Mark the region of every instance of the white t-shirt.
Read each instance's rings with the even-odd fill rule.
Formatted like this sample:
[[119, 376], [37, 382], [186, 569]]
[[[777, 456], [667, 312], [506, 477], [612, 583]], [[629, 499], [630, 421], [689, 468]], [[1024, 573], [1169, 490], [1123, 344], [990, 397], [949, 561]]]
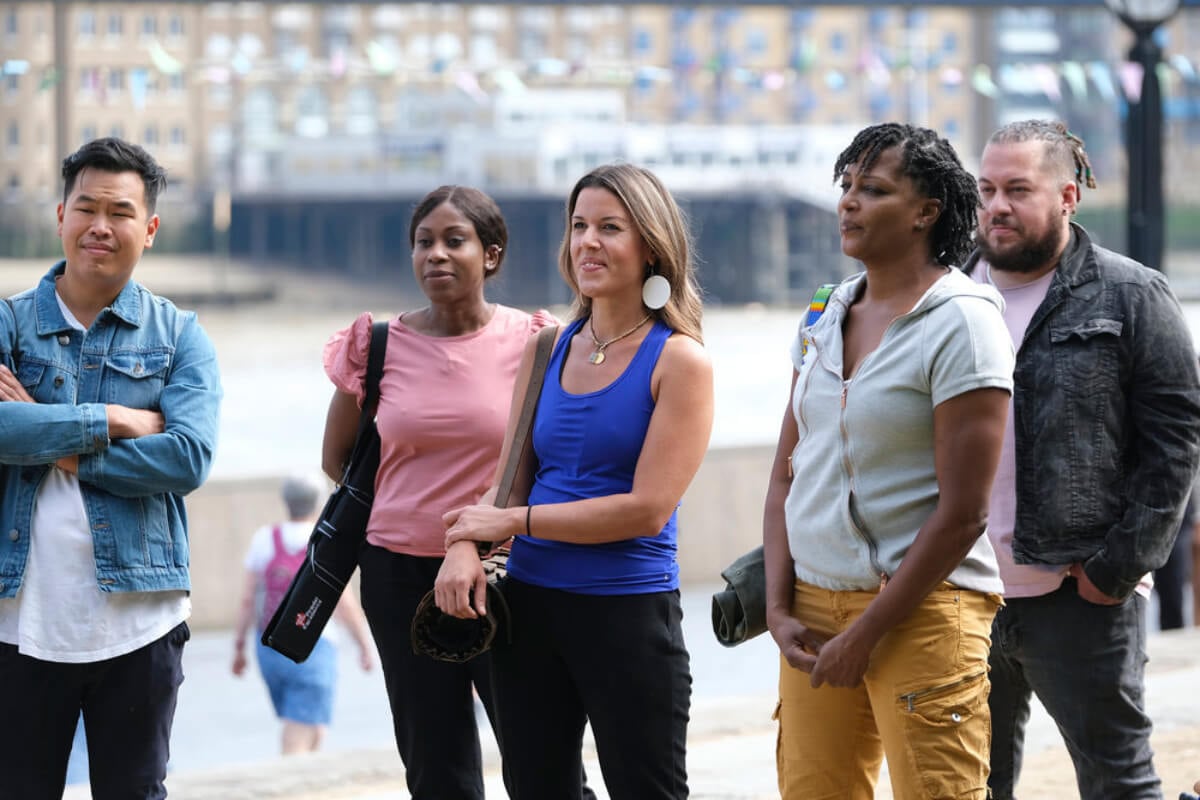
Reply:
[[[257, 575], [261, 573], [275, 556], [274, 544], [272, 532], [276, 525], [272, 524], [259, 528], [253, 535], [244, 560], [245, 569]], [[278, 524], [285, 549], [290, 552], [304, 550], [313, 531], [314, 520], [307, 521], [286, 521]]]
[[[124, 655], [158, 639], [190, 616], [191, 605], [188, 593], [181, 590], [153, 592], [103, 592], [99, 587], [92, 534], [77, 476], [52, 466], [39, 488], [34, 503], [28, 557], [21, 587], [15, 597], [0, 600], [0, 641], [17, 645], [20, 653], [46, 661], [69, 663], [90, 663]], [[85, 330], [58, 297], [59, 306], [67, 322], [78, 331]]]

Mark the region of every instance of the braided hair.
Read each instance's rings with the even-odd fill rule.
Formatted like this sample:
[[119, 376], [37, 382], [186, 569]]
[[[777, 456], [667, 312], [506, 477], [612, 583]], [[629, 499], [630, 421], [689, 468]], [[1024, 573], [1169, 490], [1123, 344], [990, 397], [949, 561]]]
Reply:
[[883, 123], [863, 128], [835, 162], [833, 181], [840, 181], [848, 166], [858, 163], [860, 171], [870, 170], [882, 152], [894, 147], [900, 147], [900, 173], [911, 179], [921, 195], [940, 202], [941, 210], [930, 235], [931, 256], [938, 264], [960, 266], [972, 250], [972, 237], [977, 221], [977, 213], [981, 205], [975, 178], [964, 168], [957, 154], [949, 142], [930, 129], [901, 123]]
[[988, 144], [1017, 144], [1032, 141], [1038, 141], [1044, 143], [1044, 160], [1060, 177], [1064, 182], [1074, 182], [1081, 192], [1083, 187], [1096, 188], [1090, 161], [1081, 138], [1071, 132], [1063, 122], [1052, 120], [1033, 119], [1013, 122], [1002, 127], [989, 137]]

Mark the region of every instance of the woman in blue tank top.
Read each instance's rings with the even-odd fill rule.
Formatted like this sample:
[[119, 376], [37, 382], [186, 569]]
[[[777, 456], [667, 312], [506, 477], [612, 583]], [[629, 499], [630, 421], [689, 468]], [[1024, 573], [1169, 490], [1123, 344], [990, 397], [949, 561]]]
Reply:
[[[483, 612], [484, 593], [471, 591], [482, 579], [474, 543], [514, 540], [504, 592], [512, 615], [511, 640], [493, 649], [496, 702], [502, 740], [506, 741], [504, 771], [507, 790], [514, 799], [581, 797], [581, 737], [590, 719], [609, 796], [645, 800], [687, 797], [685, 757], [691, 682], [688, 654], [682, 636], [677, 564], [676, 510], [708, 447], [713, 411], [712, 365], [701, 344], [701, 309], [683, 216], [671, 195], [653, 173], [631, 165], [609, 165], [595, 169], [576, 184], [569, 197], [559, 267], [576, 298], [573, 321], [558, 334], [532, 428], [537, 471], [529, 477], [528, 505], [501, 509], [483, 503], [447, 512], [447, 556], [435, 588], [439, 608], [466, 619]], [[534, 352], [531, 340], [519, 374], [513, 410], [519, 412]]]

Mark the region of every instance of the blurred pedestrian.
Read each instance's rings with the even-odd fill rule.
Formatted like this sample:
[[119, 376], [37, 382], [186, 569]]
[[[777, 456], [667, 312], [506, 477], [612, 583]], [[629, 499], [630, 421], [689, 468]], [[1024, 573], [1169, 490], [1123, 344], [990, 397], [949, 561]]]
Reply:
[[1006, 599], [992, 630], [990, 705], [993, 725], [990, 787], [996, 800], [1012, 800], [1019, 780], [1031, 695], [1035, 694], [1058, 726], [1073, 761], [1082, 800], [1131, 800], [1163, 797], [1150, 746], [1151, 721], [1143, 704], [1148, 574], [1167, 560], [1200, 459], [1200, 382], [1192, 339], [1181, 309], [1162, 273], [1094, 244], [1086, 231], [1072, 221], [1084, 186], [1095, 187], [1084, 143], [1057, 120], [1025, 120], [1009, 123], [991, 135], [982, 155], [978, 180], [982, 200], [975, 252], [964, 268], [979, 282], [996, 287], [1005, 298], [1005, 322], [1017, 352], [1014, 389], [1001, 464], [990, 502], [989, 535], [999, 560]]
[[1193, 586], [1193, 573], [1192, 569], [1194, 540], [1197, 528], [1195, 504], [1195, 493], [1189, 496], [1173, 547], [1165, 564], [1153, 572], [1153, 587], [1159, 604], [1159, 629], [1164, 631], [1182, 628], [1185, 623], [1184, 610], [1188, 588]]
[[[437, 604], [443, 611], [465, 619], [486, 612], [474, 542], [514, 540], [503, 589], [512, 617], [511, 638], [493, 645], [496, 691], [507, 790], [514, 800], [579, 799], [584, 724], [590, 722], [609, 795], [619, 798], [686, 798], [686, 735], [691, 688], [689, 658], [682, 635], [677, 554], [677, 508], [706, 451], [713, 419], [712, 365], [701, 343], [701, 308], [684, 220], [675, 200], [654, 174], [629, 164], [595, 168], [576, 183], [569, 196], [558, 269], [576, 296], [572, 321], [558, 335], [539, 397], [532, 435], [536, 466], [517, 483], [531, 487], [526, 501], [501, 509], [489, 504], [455, 506], [445, 515], [448, 555], [437, 581]], [[519, 378], [512, 412], [519, 413], [527, 384]], [[520, 375], [530, 374], [533, 345], [527, 346]]]
[[[297, 663], [261, 643], [260, 636], [286, 594], [293, 577], [305, 560], [307, 544], [328, 489], [320, 476], [300, 474], [286, 477], [280, 490], [287, 513], [287, 520], [260, 528], [253, 534], [245, 560], [245, 583], [234, 636], [233, 675], [241, 676], [246, 668], [245, 640], [253, 622], [256, 631], [255, 656], [275, 711], [282, 722], [281, 751], [285, 755], [319, 750], [325, 730], [331, 722], [337, 675], [337, 649], [327, 628], [305, 662]], [[352, 637], [358, 649], [360, 668], [370, 671], [375, 657], [361, 608], [352, 591], [343, 592], [334, 613]]]
[[986, 705], [988, 635], [1002, 585], [985, 532], [987, 499], [1000, 451], [1013, 362], [996, 291], [973, 283], [954, 266], [967, 256], [979, 200], [974, 182], [948, 141], [926, 128], [890, 123], [865, 127], [836, 160], [834, 175], [842, 190], [838, 208], [843, 253], [862, 262], [866, 271], [843, 281], [828, 299], [824, 313], [811, 327], [802, 327], [792, 346], [792, 394], [783, 420], [764, 513], [768, 627], [780, 650], [777, 766], [781, 797], [800, 800], [819, 797], [872, 798], [882, 759], [886, 756], [894, 795], [901, 800], [935, 797], [984, 798], [990, 726]]
[[1200, 515], [1195, 521], [1192, 528], [1191, 571], [1191, 588], [1193, 617], [1193, 625], [1200, 626]]

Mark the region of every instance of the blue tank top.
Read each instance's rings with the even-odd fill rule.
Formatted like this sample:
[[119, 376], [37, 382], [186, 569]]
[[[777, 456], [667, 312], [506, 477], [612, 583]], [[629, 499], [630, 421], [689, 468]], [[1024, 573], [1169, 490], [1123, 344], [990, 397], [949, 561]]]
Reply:
[[[655, 404], [651, 391], [651, 376], [665, 343], [673, 331], [657, 320], [623, 373], [609, 385], [595, 392], [574, 395], [562, 389], [561, 374], [569, 344], [586, 320], [576, 320], [565, 330], [552, 353], [533, 424], [533, 447], [539, 464], [529, 501], [530, 505], [549, 504], [630, 492], [635, 470]], [[590, 595], [640, 594], [678, 589], [676, 510], [658, 535], [598, 544], [577, 544], [520, 536], [514, 541], [508, 565], [508, 574], [526, 583]]]

